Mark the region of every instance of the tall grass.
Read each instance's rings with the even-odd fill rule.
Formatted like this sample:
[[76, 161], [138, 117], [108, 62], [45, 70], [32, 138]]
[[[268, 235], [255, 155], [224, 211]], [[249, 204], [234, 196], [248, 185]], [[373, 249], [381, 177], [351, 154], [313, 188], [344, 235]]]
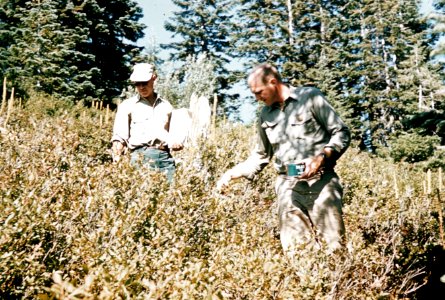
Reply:
[[214, 191], [215, 182], [227, 168], [247, 157], [254, 138], [254, 129], [228, 123], [219, 123], [215, 137], [203, 140], [198, 149], [188, 149], [174, 154], [179, 162], [174, 186], [170, 186], [162, 175], [143, 169], [136, 170], [130, 167], [127, 156], [117, 164], [113, 163], [109, 151], [112, 122], [99, 122], [114, 117], [113, 112], [70, 104], [36, 94], [20, 108], [12, 111], [5, 131], [0, 136], [0, 298], [49, 299], [413, 299], [420, 298], [431, 273], [430, 259], [437, 249], [442, 249], [439, 225], [443, 226], [442, 214], [443, 206], [435, 193], [429, 193], [425, 186], [431, 185], [431, 190], [440, 189], [442, 184], [438, 171], [432, 171], [430, 181], [423, 168], [405, 164], [395, 164], [360, 152], [353, 148], [349, 149], [339, 162], [337, 168], [345, 188], [344, 210], [347, 233], [347, 247], [344, 252], [329, 255], [317, 249], [303, 248], [293, 257], [284, 257], [278, 238], [273, 189], [275, 175], [271, 165], [253, 181], [240, 180], [231, 185], [230, 192], [221, 196]]

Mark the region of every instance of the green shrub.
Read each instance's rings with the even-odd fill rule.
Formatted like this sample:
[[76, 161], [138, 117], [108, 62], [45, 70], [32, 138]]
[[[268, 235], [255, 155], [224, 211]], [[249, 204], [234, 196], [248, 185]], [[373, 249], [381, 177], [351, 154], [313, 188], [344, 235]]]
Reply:
[[445, 170], [445, 152], [442, 148], [436, 147], [433, 156], [428, 159], [428, 160], [424, 162], [424, 170], [432, 169], [433, 170], [441, 169]]
[[433, 155], [435, 148], [440, 142], [439, 137], [429, 136], [422, 136], [416, 133], [407, 133], [399, 136], [395, 139], [392, 140], [389, 154], [392, 159], [396, 162], [404, 161], [408, 162], [413, 163], [426, 160]]

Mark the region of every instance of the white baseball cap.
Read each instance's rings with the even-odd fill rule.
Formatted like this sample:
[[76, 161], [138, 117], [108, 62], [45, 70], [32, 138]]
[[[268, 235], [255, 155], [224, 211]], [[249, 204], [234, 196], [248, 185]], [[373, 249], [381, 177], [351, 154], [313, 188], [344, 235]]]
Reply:
[[149, 81], [152, 77], [154, 73], [154, 66], [150, 64], [146, 63], [138, 63], [133, 67], [133, 71], [130, 77], [130, 81], [135, 82], [145, 82]]

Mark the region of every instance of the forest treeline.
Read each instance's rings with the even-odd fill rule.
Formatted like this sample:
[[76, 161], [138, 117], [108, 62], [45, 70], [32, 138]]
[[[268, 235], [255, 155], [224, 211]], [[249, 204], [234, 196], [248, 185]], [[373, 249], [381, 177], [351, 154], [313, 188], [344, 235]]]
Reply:
[[[308, 1], [286, 0], [213, 0], [191, 1], [171, 0], [178, 8], [164, 26], [175, 38], [171, 44], [139, 47], [135, 43], [143, 37], [146, 25], [141, 23], [142, 10], [134, 0], [72, 0], [68, 1], [42, 0], [2, 0], [0, 6], [0, 75], [7, 78], [18, 94], [25, 98], [30, 90], [37, 90], [73, 102], [98, 100], [111, 104], [128, 84], [127, 80], [132, 63], [143, 60], [156, 63], [163, 74], [159, 89], [167, 94], [174, 104], [187, 102], [188, 89], [183, 84], [198, 86], [197, 79], [212, 84], [201, 92], [213, 100], [213, 92], [218, 94], [219, 113], [236, 115], [241, 99], [230, 92], [230, 87], [244, 80], [246, 71], [256, 63], [266, 61], [276, 64], [291, 85], [315, 85], [324, 92], [352, 129], [354, 139], [361, 148], [382, 153], [388, 152], [396, 160], [416, 161], [432, 155], [434, 147], [444, 143], [445, 132], [443, 62], [439, 59], [445, 52], [440, 38], [443, 34], [445, 0], [434, 0], [432, 13], [424, 16], [420, 9], [421, 1], [415, 0]], [[410, 155], [414, 151], [407, 141], [419, 141], [428, 148], [421, 156]], [[166, 62], [159, 57], [159, 48], [169, 49], [170, 57]], [[173, 71], [165, 71], [169, 62], [183, 63]], [[190, 70], [206, 70], [200, 76], [190, 76]], [[239, 69], [233, 68], [234, 59], [241, 64]], [[204, 56], [206, 68], [199, 68]], [[168, 91], [173, 86], [176, 92]]]

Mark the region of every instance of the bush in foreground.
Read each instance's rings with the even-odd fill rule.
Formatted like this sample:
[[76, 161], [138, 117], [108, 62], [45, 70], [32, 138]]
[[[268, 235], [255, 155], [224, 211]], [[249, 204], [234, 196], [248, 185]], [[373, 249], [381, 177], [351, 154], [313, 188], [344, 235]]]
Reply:
[[349, 243], [344, 252], [331, 255], [312, 248], [302, 248], [294, 258], [283, 256], [277, 233], [273, 188], [275, 176], [271, 165], [254, 181], [238, 180], [224, 196], [214, 192], [215, 183], [225, 170], [248, 155], [255, 129], [231, 124], [219, 124], [216, 134], [203, 141], [199, 149], [188, 149], [176, 155], [179, 162], [175, 186], [169, 187], [162, 175], [143, 170], [134, 170], [128, 164], [128, 158], [113, 165], [108, 148], [112, 124], [104, 111], [77, 106], [71, 107], [52, 99], [36, 96], [23, 108], [16, 108], [4, 132], [0, 136], [0, 211], [0, 298], [81, 299], [381, 299], [419, 299], [434, 288], [425, 284], [433, 275], [429, 262], [443, 254], [443, 239], [439, 226], [443, 226], [443, 209], [438, 202], [440, 173], [426, 173], [405, 163], [394, 164], [350, 148], [336, 167], [345, 187], [344, 211]]

